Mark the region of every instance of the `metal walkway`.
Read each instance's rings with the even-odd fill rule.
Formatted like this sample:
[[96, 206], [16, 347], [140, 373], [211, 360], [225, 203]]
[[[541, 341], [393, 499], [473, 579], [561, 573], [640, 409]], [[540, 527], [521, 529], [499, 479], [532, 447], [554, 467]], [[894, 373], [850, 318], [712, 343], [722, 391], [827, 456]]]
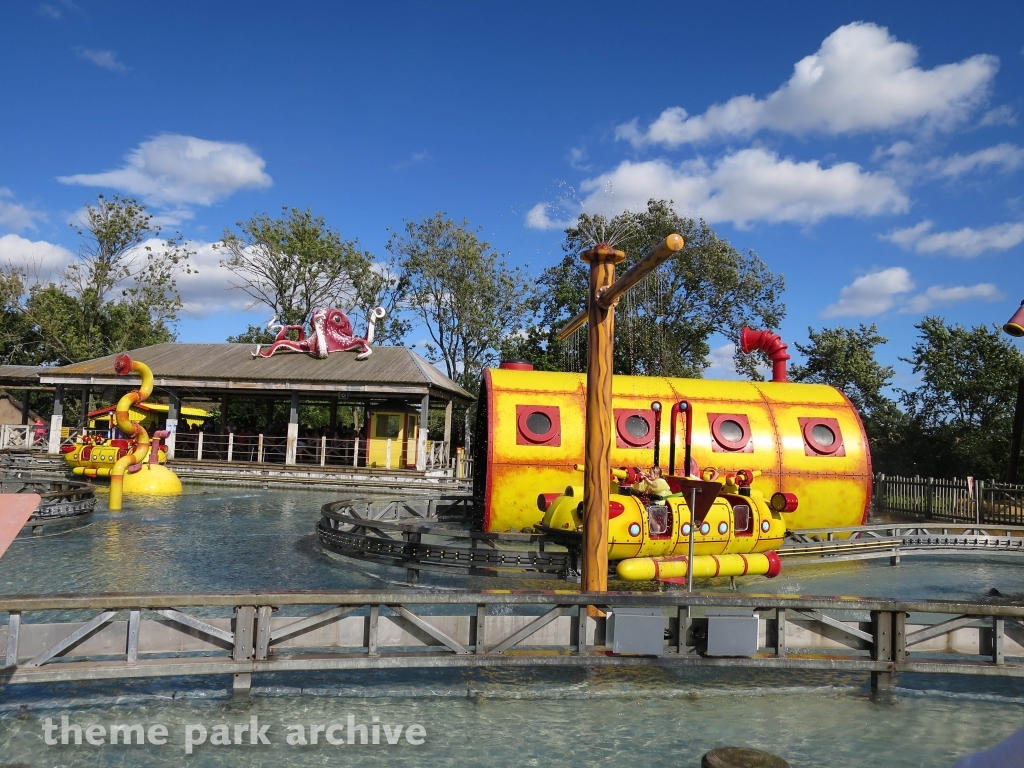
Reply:
[[[874, 689], [890, 688], [894, 673], [918, 673], [1024, 677], [1024, 606], [954, 602], [669, 593], [490, 592], [406, 592], [294, 592], [192, 595], [170, 594], [68, 595], [0, 598], [0, 613], [9, 619], [0, 629], [0, 648], [6, 648], [5, 665], [0, 670], [0, 686], [48, 682], [195, 675], [233, 675], [235, 692], [248, 693], [252, 674], [305, 671], [459, 667], [729, 667], [770, 670], [838, 671], [870, 673]], [[588, 616], [629, 606], [655, 608], [662, 622], [655, 630], [661, 655], [631, 656], [613, 654], [605, 641], [606, 618]], [[713, 657], [705, 654], [710, 621], [704, 613], [713, 608], [748, 609], [758, 620], [757, 651], [743, 657]], [[82, 613], [78, 621], [47, 621], [53, 611]]]
[[777, 552], [787, 566], [834, 561], [888, 558], [896, 565], [902, 557], [918, 555], [976, 555], [980, 553], [998, 555], [1024, 555], [1024, 526], [1005, 526], [893, 524], [882, 524], [841, 528], [804, 530], [787, 533], [787, 543]]

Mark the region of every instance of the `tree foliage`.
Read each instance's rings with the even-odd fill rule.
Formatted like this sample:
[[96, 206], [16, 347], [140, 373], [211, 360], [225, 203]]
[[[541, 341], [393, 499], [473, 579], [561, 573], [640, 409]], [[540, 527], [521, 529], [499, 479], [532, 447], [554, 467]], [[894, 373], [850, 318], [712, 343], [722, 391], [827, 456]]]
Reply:
[[916, 327], [921, 335], [909, 358], [900, 358], [913, 366], [913, 372], [921, 377], [918, 388], [899, 390], [901, 400], [913, 424], [918, 466], [921, 474], [949, 477], [970, 475], [986, 478], [1002, 478], [1005, 474], [1009, 453], [1009, 442], [1018, 381], [1024, 374], [1024, 357], [997, 327], [978, 326], [968, 329], [960, 325], [948, 325], [940, 317], [926, 317]]
[[191, 271], [188, 252], [179, 233], [158, 247], [151, 244], [162, 232], [142, 205], [133, 199], [99, 195], [96, 206], [87, 205], [81, 222], [74, 227], [83, 240], [77, 260], [64, 269], [55, 281], [32, 281], [29, 268], [7, 264], [0, 279], [0, 296], [4, 303], [3, 359], [26, 364], [66, 364], [174, 339], [173, 325], [182, 303], [176, 285], [177, 274]]
[[434, 361], [443, 361], [448, 377], [472, 388], [483, 367], [496, 361], [503, 340], [521, 326], [531, 284], [521, 268], [509, 268], [502, 257], [472, 229], [467, 221], [455, 222], [441, 211], [420, 221], [407, 221], [403, 230], [393, 232], [387, 246], [401, 271], [404, 300], [421, 321], [430, 338], [427, 344], [427, 357]]
[[219, 262], [234, 274], [233, 286], [247, 294], [252, 300], [250, 307], [265, 305], [285, 324], [306, 325], [313, 311], [319, 307], [336, 307], [347, 311], [358, 302], [354, 276], [368, 268], [369, 258], [354, 241], [342, 240], [338, 232], [330, 228], [322, 216], [314, 216], [311, 211], [285, 207], [281, 219], [263, 214], [237, 224], [239, 234], [226, 229], [219, 247], [227, 255]]
[[[777, 328], [784, 314], [783, 277], [774, 275], [754, 251], [739, 252], [704, 223], [676, 214], [670, 201], [651, 199], [644, 211], [622, 213], [610, 219], [586, 213], [565, 232], [564, 259], [541, 275], [534, 327], [521, 339], [514, 340], [506, 346], [507, 353], [531, 358], [540, 369], [585, 368], [585, 337], [564, 343], [555, 338], [556, 331], [585, 307], [588, 285], [588, 266], [580, 260], [579, 253], [613, 234], [614, 246], [626, 252], [628, 258], [616, 269], [619, 275], [671, 233], [681, 233], [686, 243], [684, 250], [626, 294], [616, 309], [615, 373], [639, 375], [700, 376], [708, 365], [709, 339], [716, 333], [736, 340], [742, 326]], [[737, 370], [759, 379], [754, 358], [736, 353]], [[584, 360], [572, 361], [573, 353], [582, 346]]]

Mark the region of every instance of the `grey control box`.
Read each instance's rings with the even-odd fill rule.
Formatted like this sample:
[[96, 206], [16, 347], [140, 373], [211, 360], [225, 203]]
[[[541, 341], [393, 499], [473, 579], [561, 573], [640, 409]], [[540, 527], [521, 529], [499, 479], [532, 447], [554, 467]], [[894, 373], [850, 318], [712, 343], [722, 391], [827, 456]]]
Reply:
[[606, 625], [606, 641], [613, 653], [621, 654], [659, 656], [664, 654], [664, 642], [665, 620], [660, 608], [626, 607], [612, 607], [609, 612]]
[[724, 656], [743, 657], [756, 655], [758, 651], [758, 639], [759, 619], [751, 609], [707, 609], [706, 614], [708, 623], [706, 656]]

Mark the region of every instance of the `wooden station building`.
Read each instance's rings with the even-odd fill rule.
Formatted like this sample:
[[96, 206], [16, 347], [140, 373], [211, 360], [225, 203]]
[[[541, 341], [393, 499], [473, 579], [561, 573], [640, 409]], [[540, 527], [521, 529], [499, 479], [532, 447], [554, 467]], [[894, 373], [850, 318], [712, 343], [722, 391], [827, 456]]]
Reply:
[[[270, 358], [252, 357], [253, 344], [211, 343], [207, 344], [165, 343], [128, 351], [128, 356], [149, 366], [155, 379], [152, 402], [167, 404], [160, 411], [160, 426], [172, 433], [166, 438], [170, 457], [189, 458], [235, 461], [275, 461], [286, 464], [311, 463], [424, 470], [450, 451], [453, 403], [473, 402], [473, 396], [412, 350], [402, 347], [375, 347], [369, 358], [358, 361], [354, 352], [336, 352], [321, 360], [308, 354], [279, 352]], [[138, 384], [137, 377], [118, 377], [114, 372], [115, 354], [61, 367], [34, 369], [35, 385], [54, 390], [54, 408], [49, 430], [48, 453], [59, 454], [62, 437], [64, 397], [78, 389], [84, 404], [93, 403], [93, 393], [104, 392], [104, 401], [115, 391], [114, 400]], [[268, 427], [275, 410], [286, 403], [288, 417], [277, 434], [236, 434], [227, 418], [232, 404], [241, 402], [266, 410]], [[182, 409], [184, 403], [220, 404], [219, 422], [188, 431]], [[299, 410], [302, 404], [316, 404], [329, 411], [329, 421], [316, 435], [300, 434]], [[348, 429], [345, 437], [339, 437], [339, 406], [360, 411], [362, 424], [358, 432]], [[444, 411], [444, 438], [427, 446], [429, 414], [434, 409]]]

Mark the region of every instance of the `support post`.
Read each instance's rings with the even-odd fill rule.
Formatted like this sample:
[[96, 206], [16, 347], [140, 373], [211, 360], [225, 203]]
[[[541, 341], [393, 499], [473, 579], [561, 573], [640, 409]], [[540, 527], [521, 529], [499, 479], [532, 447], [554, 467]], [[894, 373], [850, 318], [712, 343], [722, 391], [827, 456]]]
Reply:
[[[256, 613], [256, 606], [237, 606], [235, 610], [234, 631], [234, 642], [232, 657], [235, 661], [250, 660], [254, 657], [254, 625]], [[251, 687], [251, 673], [239, 673], [234, 675], [233, 684], [233, 695], [237, 697], [248, 697]]]
[[425, 394], [421, 400], [419, 424], [419, 429], [416, 446], [416, 469], [419, 471], [425, 471], [427, 462], [426, 459], [426, 445], [429, 429], [429, 407], [430, 399], [429, 394]]
[[446, 405], [445, 409], [444, 426], [444, 438], [446, 455], [445, 456], [446, 462], [450, 458], [453, 408], [453, 401], [449, 400]]
[[50, 421], [50, 426], [47, 451], [51, 455], [60, 453], [60, 446], [63, 421], [63, 385], [55, 385], [54, 398], [53, 414]]
[[175, 452], [176, 434], [178, 423], [180, 417], [181, 401], [176, 391], [170, 390], [168, 397], [168, 414], [166, 422], [166, 428], [168, 432], [165, 442], [168, 460], [173, 460], [175, 456]]
[[298, 431], [298, 392], [292, 392], [291, 397], [288, 428], [287, 429], [285, 465], [293, 465], [296, 463], [296, 458]]
[[332, 395], [330, 399], [330, 421], [329, 426], [332, 431], [337, 428], [338, 404], [338, 395]]
[[30, 390], [25, 389], [22, 393], [22, 401], [21, 424], [24, 425], [29, 425], [29, 402]]
[[1024, 432], [1024, 376], [1018, 379], [1018, 385], [1014, 417], [1011, 436], [1010, 451], [1006, 482], [1012, 484], [1017, 483], [1017, 477], [1022, 438], [1022, 432]]
[[873, 626], [873, 651], [872, 656], [875, 661], [887, 662], [889, 669], [885, 671], [871, 671], [871, 688], [873, 692], [888, 691], [892, 688], [892, 636], [893, 614], [889, 611], [872, 611]]
[[600, 246], [581, 253], [581, 258], [590, 264], [588, 321], [589, 325], [585, 444], [583, 565], [582, 590], [588, 592], [607, 592], [608, 560], [608, 510], [610, 494], [610, 449], [612, 418], [612, 384], [614, 329], [614, 307], [603, 308], [598, 300], [602, 292], [614, 282], [615, 265], [625, 259], [625, 254], [608, 246]]
[[90, 409], [90, 403], [91, 387], [82, 387], [81, 394], [81, 403], [80, 426], [84, 431], [88, 426], [88, 413]]

